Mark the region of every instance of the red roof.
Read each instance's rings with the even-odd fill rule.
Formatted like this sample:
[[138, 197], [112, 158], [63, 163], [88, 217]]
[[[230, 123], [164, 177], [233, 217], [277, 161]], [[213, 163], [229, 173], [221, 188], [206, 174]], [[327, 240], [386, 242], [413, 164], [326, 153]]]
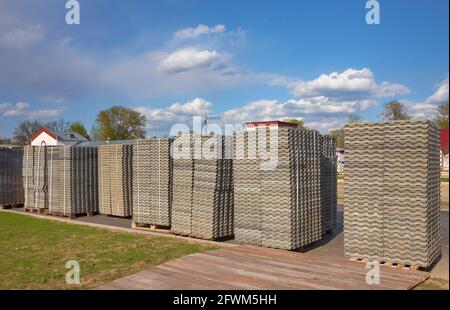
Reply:
[[441, 149], [444, 153], [448, 153], [449, 149], [449, 130], [448, 128], [446, 129], [442, 129], [440, 133], [441, 135]]
[[42, 128], [35, 133], [32, 138], [31, 141], [34, 141], [40, 134], [45, 132], [46, 133], [50, 136], [56, 140], [58, 140], [58, 139], [57, 135], [48, 129], [43, 127], [44, 128]]
[[246, 125], [248, 127], [254, 127], [267, 126], [271, 126], [284, 127], [297, 128], [298, 126], [298, 124], [293, 123], [289, 122], [279, 121], [264, 121], [260, 122], [247, 122]]

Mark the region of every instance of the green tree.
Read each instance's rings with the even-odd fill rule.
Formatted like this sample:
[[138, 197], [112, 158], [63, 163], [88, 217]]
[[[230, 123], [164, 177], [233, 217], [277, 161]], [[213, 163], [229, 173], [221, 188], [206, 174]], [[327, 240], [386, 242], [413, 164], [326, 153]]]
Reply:
[[24, 120], [17, 125], [14, 130], [12, 141], [14, 144], [21, 145], [29, 145], [31, 144], [31, 140], [33, 136], [37, 131], [43, 127], [44, 127], [44, 125], [38, 121]]
[[344, 148], [345, 136], [344, 129], [336, 129], [338, 130], [334, 130], [330, 131], [330, 135], [335, 137], [336, 139], [336, 147], [339, 148]]
[[305, 128], [304, 123], [305, 122], [301, 119], [298, 119], [294, 118], [292, 119], [288, 119], [284, 121], [292, 123], [297, 124], [297, 128]]
[[380, 114], [381, 117], [385, 120], [407, 120], [411, 118], [407, 113], [405, 110], [405, 108], [404, 104], [396, 100], [394, 100], [384, 104], [384, 109]]
[[[344, 148], [345, 140], [345, 132], [344, 128], [339, 129], [330, 131], [330, 135], [334, 136], [336, 139], [336, 144], [337, 148]], [[362, 121], [362, 119], [359, 115], [355, 114], [349, 114], [348, 117], [347, 123], [351, 123], [358, 122]]]
[[114, 106], [109, 109], [99, 112], [92, 130], [92, 136], [98, 140], [129, 140], [145, 138], [145, 129], [146, 117], [138, 112], [132, 109], [119, 106]]
[[86, 129], [82, 123], [80, 122], [74, 122], [73, 124], [72, 122], [68, 128], [68, 131], [71, 132], [77, 133], [86, 138], [89, 140], [90, 140], [89, 134], [88, 134]]
[[436, 122], [439, 128], [441, 129], [445, 129], [449, 128], [449, 102], [441, 104], [438, 108], [438, 110]]

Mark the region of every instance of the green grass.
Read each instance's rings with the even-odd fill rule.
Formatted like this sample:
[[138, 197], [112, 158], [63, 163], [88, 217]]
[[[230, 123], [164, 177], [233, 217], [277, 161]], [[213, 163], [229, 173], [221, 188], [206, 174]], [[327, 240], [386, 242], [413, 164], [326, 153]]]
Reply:
[[[108, 230], [35, 218], [24, 215], [4, 212], [0, 212], [0, 289], [80, 289], [93, 288], [118, 278], [132, 274], [144, 269], [187, 254], [214, 249], [214, 246], [197, 244], [170, 237], [137, 234], [122, 232], [115, 232]], [[68, 260], [78, 260], [81, 269], [80, 285], [65, 285], [65, 275], [69, 270], [64, 267]]]
[[438, 278], [431, 278], [414, 288], [416, 290], [448, 290], [449, 288], [449, 282], [446, 280]]

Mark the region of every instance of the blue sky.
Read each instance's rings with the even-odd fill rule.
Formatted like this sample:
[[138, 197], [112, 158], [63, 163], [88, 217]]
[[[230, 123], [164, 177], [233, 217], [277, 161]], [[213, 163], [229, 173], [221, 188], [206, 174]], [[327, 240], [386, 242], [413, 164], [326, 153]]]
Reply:
[[0, 136], [10, 136], [16, 123], [27, 118], [45, 121], [60, 118], [70, 121], [82, 121], [89, 131], [98, 112], [113, 105], [132, 107], [148, 116], [148, 134], [164, 134], [175, 123], [191, 124], [193, 115], [204, 115], [207, 111], [219, 123], [238, 123], [253, 120], [300, 118], [310, 127], [326, 132], [343, 125], [350, 114], [356, 114], [367, 120], [377, 120], [383, 103], [395, 98], [405, 103], [411, 115], [418, 118], [434, 117], [437, 105], [448, 100], [448, 0], [412, 0], [380, 1], [381, 25], [368, 25], [365, 21], [365, 0], [273, 1], [188, 1], [174, 0], [158, 1], [80, 0], [81, 25], [66, 25], [64, 0], [0, 0]]

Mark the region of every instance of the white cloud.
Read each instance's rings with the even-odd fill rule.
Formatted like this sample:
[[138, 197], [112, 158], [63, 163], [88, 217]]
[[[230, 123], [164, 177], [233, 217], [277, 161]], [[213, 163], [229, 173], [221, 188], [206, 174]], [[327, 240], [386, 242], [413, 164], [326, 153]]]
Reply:
[[205, 116], [205, 113], [213, 107], [211, 102], [201, 98], [196, 98], [183, 104], [175, 103], [165, 108], [136, 107], [135, 110], [141, 113], [147, 117], [148, 124], [148, 128], [153, 128], [166, 129], [176, 123], [181, 123], [192, 122], [192, 116]]
[[53, 119], [59, 117], [62, 112], [62, 109], [40, 109], [42, 110], [37, 110], [31, 111], [27, 113], [27, 117], [31, 119]]
[[15, 48], [24, 47], [41, 41], [44, 37], [45, 30], [43, 26], [39, 25], [26, 25], [22, 23], [15, 25], [5, 25], [2, 23], [0, 23], [0, 44]]
[[18, 116], [26, 114], [27, 110], [32, 106], [30, 104], [23, 102], [19, 102], [14, 105], [12, 105], [8, 103], [4, 103], [0, 104], [0, 112], [2, 112], [5, 117]]
[[[277, 120], [289, 118], [303, 119], [308, 126], [327, 132], [331, 129], [340, 128], [347, 120], [349, 114], [358, 114], [377, 104], [379, 98], [401, 94], [410, 91], [405, 87], [398, 84], [392, 84], [387, 82], [377, 83], [369, 69], [356, 70], [349, 69], [341, 73], [334, 73], [327, 75], [322, 75], [318, 78], [310, 81], [300, 81], [296, 79], [269, 73], [258, 73], [238, 71], [232, 71], [229, 77], [242, 82], [252, 78], [257, 82], [275, 86], [281, 86], [296, 91], [297, 97], [281, 102], [277, 100], [263, 99], [250, 102], [238, 107], [223, 112], [218, 116], [220, 123], [243, 123], [248, 121]], [[160, 123], [166, 128], [171, 123], [191, 121], [192, 115], [204, 115], [204, 111], [212, 109], [212, 105], [209, 101], [207, 106], [202, 105], [200, 100], [196, 106], [192, 102], [184, 104], [174, 104], [166, 108], [159, 109], [137, 108], [140, 112], [144, 113], [149, 119], [150, 126], [158, 127]], [[194, 109], [197, 105], [200, 109]]]
[[211, 68], [218, 64], [222, 57], [221, 54], [214, 50], [199, 50], [195, 48], [187, 48], [183, 49], [180, 49], [170, 54], [161, 61], [160, 66], [161, 70], [165, 72], [176, 73], [199, 69]]
[[439, 84], [437, 89], [434, 94], [430, 96], [423, 102], [412, 102], [407, 100], [403, 100], [409, 111], [409, 112], [414, 118], [431, 119], [435, 118], [438, 111], [438, 106], [444, 103], [449, 103], [449, 79], [447, 78]]
[[[304, 119], [306, 126], [317, 129], [323, 132], [327, 132], [332, 129], [341, 128], [346, 121], [348, 115], [347, 110], [338, 111], [335, 113], [328, 107], [325, 109], [316, 108], [311, 104], [314, 108], [308, 107], [306, 103], [302, 102], [305, 106], [291, 100], [284, 102], [280, 102], [276, 100], [263, 99], [244, 104], [243, 106], [225, 111], [217, 116], [210, 122], [217, 122], [220, 124], [233, 124], [244, 123], [248, 121], [280, 120], [292, 118]], [[209, 101], [199, 98], [193, 100], [182, 104], [176, 103], [164, 108], [138, 107], [134, 109], [147, 116], [148, 128], [152, 130], [168, 131], [173, 124], [182, 123], [191, 126], [193, 116], [205, 116], [206, 111], [211, 111], [214, 105]]]
[[221, 119], [226, 123], [243, 123], [243, 122], [259, 120], [261, 121], [268, 120], [272, 120], [287, 117], [286, 112], [284, 105], [275, 100], [262, 99], [262, 100], [253, 101], [238, 108], [232, 109], [225, 112], [221, 114]]
[[435, 93], [426, 100], [426, 103], [440, 105], [438, 104], [447, 103], [449, 100], [449, 80], [448, 78], [443, 81], [440, 84], [438, 88]]
[[[239, 121], [264, 120], [288, 118], [301, 118], [307, 120], [314, 120], [313, 125], [320, 123], [320, 119], [335, 119], [335, 124], [341, 124], [351, 114], [357, 114], [368, 109], [376, 104], [379, 98], [392, 96], [407, 93], [408, 89], [402, 85], [385, 82], [378, 84], [375, 80], [372, 72], [365, 68], [361, 70], [348, 69], [341, 73], [322, 74], [316, 79], [308, 81], [300, 81], [295, 79], [273, 74], [257, 74], [258, 79], [270, 85], [283, 86], [291, 90], [297, 97], [283, 102], [279, 102], [275, 100], [260, 100], [249, 103], [241, 107], [224, 112], [221, 116], [227, 121], [234, 122]], [[319, 128], [329, 128], [333, 124], [329, 122], [327, 126], [323, 125]]]
[[62, 104], [66, 102], [66, 98], [65, 98], [61, 96], [56, 96], [51, 94], [47, 94], [49, 95], [46, 95], [41, 98], [41, 102], [45, 103]]
[[323, 96], [340, 98], [345, 99], [352, 99], [366, 97], [384, 97], [393, 96], [399, 94], [405, 94], [409, 92], [408, 88], [399, 84], [393, 84], [386, 82], [382, 82], [381, 84], [377, 84], [371, 70], [366, 68], [359, 70], [357, 70], [350, 68], [341, 73], [335, 72], [328, 74], [323, 74], [314, 80], [298, 82], [292, 91], [293, 95], [300, 97], [308, 97]]
[[20, 116], [24, 118], [35, 119], [49, 119], [54, 118], [59, 116], [63, 109], [56, 109], [32, 110], [31, 104], [24, 102], [19, 102], [13, 105], [9, 103], [0, 103], [0, 113], [5, 117], [11, 117]]
[[368, 99], [354, 100], [339, 100], [324, 96], [317, 96], [308, 98], [294, 99], [288, 100], [285, 104], [287, 110], [294, 111], [297, 113], [307, 114], [322, 113], [339, 113], [350, 114], [365, 110], [369, 108], [375, 104], [375, 101], [369, 98]]
[[206, 25], [200, 24], [197, 27], [193, 28], [193, 27], [182, 29], [176, 32], [175, 31], [174, 37], [178, 39], [194, 39], [198, 37], [203, 35], [219, 33], [223, 33], [226, 31], [226, 27], [224, 25], [220, 24], [213, 26], [215, 27], [210, 27]]

